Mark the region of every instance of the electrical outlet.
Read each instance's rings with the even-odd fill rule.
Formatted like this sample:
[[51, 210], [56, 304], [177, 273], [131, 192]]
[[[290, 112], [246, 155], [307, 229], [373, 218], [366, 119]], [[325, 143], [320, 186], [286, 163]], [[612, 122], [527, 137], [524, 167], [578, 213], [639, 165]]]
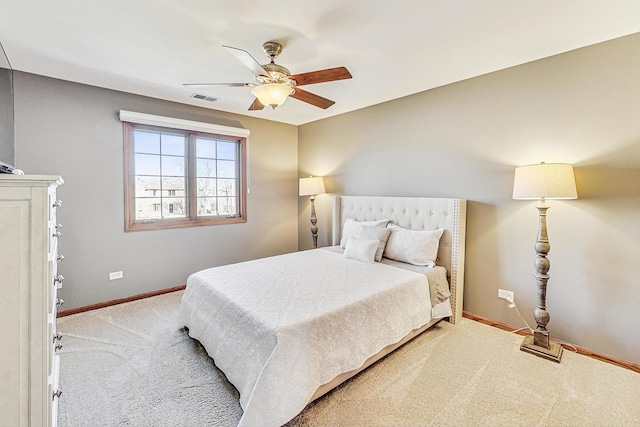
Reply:
[[109, 280], [123, 279], [123, 271], [115, 271], [117, 272], [113, 272], [109, 273]]
[[514, 292], [500, 289], [498, 291], [498, 298], [504, 299], [510, 302], [510, 303], [514, 303]]

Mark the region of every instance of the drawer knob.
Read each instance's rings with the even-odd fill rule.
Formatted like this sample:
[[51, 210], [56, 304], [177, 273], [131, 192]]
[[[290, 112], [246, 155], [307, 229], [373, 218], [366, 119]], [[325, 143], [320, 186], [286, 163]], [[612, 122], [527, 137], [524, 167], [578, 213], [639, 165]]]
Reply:
[[63, 337], [64, 336], [61, 332], [57, 332], [53, 337], [53, 342], [60, 341]]
[[53, 399], [54, 401], [56, 397], [59, 398], [60, 398], [62, 394], [62, 390], [58, 389], [53, 393]]
[[60, 274], [61, 275], [57, 275], [54, 279], [54, 285], [61, 284], [64, 280], [64, 276]]
[[64, 304], [64, 300], [60, 298], [56, 300], [56, 306], [59, 307], [63, 305]]
[[62, 206], [63, 204], [61, 200], [56, 200], [55, 202], [54, 200], [53, 206], [54, 208], [58, 208]]
[[59, 230], [63, 228], [62, 224], [56, 224], [55, 227], [56, 230]]
[[56, 238], [60, 237], [63, 234], [59, 231], [57, 231], [53, 233], [53, 237]]
[[62, 349], [63, 345], [62, 347], [62, 344], [58, 343], [55, 345], [55, 349], [56, 351]]
[[63, 254], [62, 256], [61, 254], [57, 256], [57, 262], [61, 262], [64, 261], [65, 258]]

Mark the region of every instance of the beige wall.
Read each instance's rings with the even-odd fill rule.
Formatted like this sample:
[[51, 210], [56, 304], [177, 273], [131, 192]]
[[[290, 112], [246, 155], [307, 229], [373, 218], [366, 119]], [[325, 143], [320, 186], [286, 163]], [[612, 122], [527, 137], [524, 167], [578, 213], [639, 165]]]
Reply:
[[[58, 192], [64, 203], [57, 220], [64, 225], [59, 251], [66, 257], [59, 270], [66, 278], [61, 295], [66, 301], [64, 309], [106, 301], [184, 284], [189, 274], [204, 268], [289, 252], [297, 250], [298, 197], [297, 192], [297, 127], [119, 92], [22, 73], [15, 73], [17, 167], [31, 174], [60, 174], [66, 182]], [[239, 224], [124, 233], [123, 178], [123, 130], [117, 114], [121, 109], [249, 129], [249, 167], [251, 191], [248, 197], [248, 223]], [[108, 281], [108, 272], [124, 270], [124, 280]]]
[[[498, 288], [514, 291], [519, 310], [534, 327], [532, 312], [536, 303], [536, 287], [533, 275], [534, 245], [537, 229], [535, 202], [511, 200], [514, 167], [539, 162], [567, 162], [575, 165], [579, 201], [551, 201], [548, 216], [551, 267], [547, 303], [551, 316], [549, 327], [554, 337], [640, 364], [640, 169], [640, 33], [436, 89], [299, 127], [299, 176], [326, 175], [327, 191], [351, 195], [388, 195], [468, 198], [465, 310], [519, 327], [524, 325], [497, 295]], [[317, 198], [321, 245], [330, 241], [330, 198], [324, 195]], [[308, 198], [299, 198], [299, 249], [310, 248]]]

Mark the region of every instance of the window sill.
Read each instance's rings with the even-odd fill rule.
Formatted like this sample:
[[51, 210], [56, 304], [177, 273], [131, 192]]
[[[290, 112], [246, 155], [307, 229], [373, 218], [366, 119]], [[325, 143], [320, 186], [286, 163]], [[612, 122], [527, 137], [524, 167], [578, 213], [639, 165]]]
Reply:
[[245, 216], [234, 216], [232, 217], [217, 217], [190, 219], [157, 219], [152, 222], [136, 221], [132, 223], [127, 223], [125, 227], [125, 232], [139, 231], [156, 230], [180, 228], [218, 225], [244, 223], [248, 222]]

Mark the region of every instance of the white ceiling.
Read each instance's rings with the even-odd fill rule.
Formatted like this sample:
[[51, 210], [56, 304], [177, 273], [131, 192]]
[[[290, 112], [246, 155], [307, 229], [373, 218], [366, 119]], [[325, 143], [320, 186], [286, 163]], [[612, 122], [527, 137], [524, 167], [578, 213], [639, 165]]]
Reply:
[[[61, 79], [297, 125], [358, 109], [465, 79], [640, 31], [640, 0], [271, 0], [267, 1], [245, 0], [0, 0], [0, 39], [14, 69]], [[261, 44], [273, 40], [284, 44], [284, 52], [275, 60], [295, 74], [340, 66], [349, 68], [354, 79], [304, 86], [304, 89], [335, 101], [326, 111], [291, 98], [277, 110], [246, 111], [253, 99], [249, 88], [225, 88], [187, 89], [181, 84], [192, 82], [254, 82], [252, 73], [220, 46], [229, 45], [246, 50], [261, 63], [268, 63]], [[213, 103], [189, 98], [195, 91], [220, 99]]]

